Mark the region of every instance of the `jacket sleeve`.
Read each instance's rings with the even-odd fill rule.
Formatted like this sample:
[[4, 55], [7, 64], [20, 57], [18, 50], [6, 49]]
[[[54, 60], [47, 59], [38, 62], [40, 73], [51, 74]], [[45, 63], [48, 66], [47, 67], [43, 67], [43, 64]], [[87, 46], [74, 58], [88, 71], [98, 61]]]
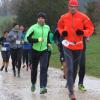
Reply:
[[31, 37], [35, 34], [34, 33], [33, 31], [27, 38], [27, 40], [31, 43], [37, 43], [38, 41], [38, 39], [34, 39]]
[[0, 45], [2, 45], [3, 38], [1, 36], [0, 41]]
[[50, 30], [48, 33], [47, 41], [48, 45], [50, 43], [51, 45], [50, 36]]
[[86, 16], [85, 17], [83, 22], [84, 24], [85, 30], [82, 31], [84, 31], [84, 35], [85, 37], [89, 37], [93, 34], [94, 30], [94, 26], [91, 20]]
[[2, 42], [2, 37], [0, 37], [0, 42]]
[[34, 34], [34, 25], [30, 27], [26, 33], [25, 37], [25, 41], [29, 41], [31, 43], [37, 43], [38, 41], [38, 39], [36, 39], [32, 38]]
[[10, 33], [9, 31], [8, 38], [9, 43], [10, 42], [14, 42], [15, 40], [13, 31], [11, 31]]
[[51, 44], [54, 44], [54, 33], [50, 32], [50, 40]]
[[64, 26], [63, 17], [61, 17], [58, 22], [57, 25], [58, 30], [61, 36], [62, 36], [62, 32], [64, 31]]
[[57, 45], [61, 44], [60, 43], [60, 35], [58, 31], [58, 29], [56, 29], [54, 33], [54, 41], [56, 44]]
[[31, 34], [33, 33], [34, 29], [34, 25], [30, 27], [27, 31], [25, 35], [25, 41], [29, 41], [27, 39], [30, 35]]

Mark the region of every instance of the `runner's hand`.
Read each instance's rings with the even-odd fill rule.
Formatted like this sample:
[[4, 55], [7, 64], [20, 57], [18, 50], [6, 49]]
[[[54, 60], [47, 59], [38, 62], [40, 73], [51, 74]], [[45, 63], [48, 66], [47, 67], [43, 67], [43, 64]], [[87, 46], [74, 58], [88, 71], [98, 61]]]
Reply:
[[23, 44], [26, 42], [23, 40], [20, 42]]
[[43, 42], [43, 38], [38, 38], [39, 43], [40, 42]]
[[16, 37], [18, 36], [14, 35], [14, 39], [18, 38]]
[[79, 28], [76, 32], [77, 35], [79, 36], [83, 36], [84, 34], [84, 32], [80, 29]]
[[48, 46], [51, 50], [52, 48], [52, 46], [49, 42]]
[[90, 41], [90, 37], [87, 37], [86, 40], [88, 43]]

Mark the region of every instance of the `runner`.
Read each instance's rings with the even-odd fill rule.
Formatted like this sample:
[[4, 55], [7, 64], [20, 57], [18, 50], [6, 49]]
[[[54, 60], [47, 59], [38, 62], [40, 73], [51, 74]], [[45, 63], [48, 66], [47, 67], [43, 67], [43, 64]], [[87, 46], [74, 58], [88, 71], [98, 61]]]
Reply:
[[6, 32], [3, 32], [3, 35], [0, 39], [1, 50], [2, 60], [3, 58], [2, 66], [0, 70], [1, 70], [2, 72], [5, 67], [5, 72], [8, 72], [7, 67], [8, 69], [10, 55], [10, 46], [7, 38], [8, 36], [8, 31], [4, 31]]
[[62, 42], [62, 38], [61, 38], [59, 33], [58, 30], [58, 29], [55, 30], [54, 39], [56, 44], [58, 48], [60, 55], [60, 61], [62, 66], [61, 70], [62, 69], [64, 73], [63, 78], [66, 79], [67, 79], [67, 66], [65, 60], [63, 48]]
[[9, 32], [9, 36], [8, 36], [10, 44], [11, 52], [12, 64], [14, 76], [16, 76], [16, 67], [18, 70], [18, 77], [20, 77], [21, 61], [22, 53], [22, 32], [19, 31], [19, 25], [18, 24], [14, 24], [14, 25], [13, 29]]
[[47, 71], [48, 67], [47, 69], [48, 57], [48, 53], [47, 46], [50, 42], [49, 38], [48, 38], [50, 30], [49, 26], [45, 24], [46, 17], [45, 13], [40, 12], [37, 17], [37, 23], [31, 26], [27, 32], [26, 36], [29, 42], [33, 44], [32, 49], [32, 63], [31, 78], [32, 85], [31, 89], [33, 93], [35, 90], [36, 81], [37, 77], [37, 70], [39, 62], [40, 62], [40, 94], [48, 93], [47, 92]]
[[25, 41], [25, 33], [26, 35], [24, 26], [20, 26], [20, 30], [23, 34], [22, 39], [23, 39], [23, 43], [22, 50], [23, 54], [22, 58], [23, 62], [23, 68], [26, 67], [27, 67], [26, 70], [28, 71], [29, 68], [31, 64], [31, 59], [30, 54], [32, 47], [33, 46], [29, 43], [27, 42], [29, 41]]
[[[75, 79], [74, 80], [73, 74], [74, 76], [77, 72], [77, 65], [79, 64], [80, 56], [81, 58], [81, 53], [83, 49], [83, 39], [84, 35], [86, 37], [90, 37], [92, 34], [94, 30], [93, 24], [92, 23], [88, 17], [84, 14], [79, 11], [78, 10], [78, 1], [76, 0], [69, 0], [69, 6], [68, 4], [69, 12], [61, 16], [61, 17], [58, 23], [58, 29], [60, 33], [60, 34], [63, 38], [63, 39], [62, 43], [64, 47], [64, 51], [65, 59], [67, 63], [68, 70], [67, 79], [67, 83], [69, 92], [69, 96], [71, 100], [76, 100], [76, 98], [73, 87]], [[76, 69], [74, 72], [73, 69]], [[85, 26], [85, 30], [84, 28]]]
[[83, 40], [84, 47], [82, 52], [81, 55], [79, 66], [79, 81], [78, 86], [79, 90], [83, 92], [87, 90], [86, 89], [84, 85], [84, 80], [85, 74], [86, 60], [86, 42], [89, 42], [89, 37], [87, 38], [84, 37]]
[[50, 43], [48, 45], [48, 64], [47, 65], [49, 69], [49, 65], [52, 52], [53, 49], [52, 46], [54, 43], [54, 35], [51, 31], [49, 34]]

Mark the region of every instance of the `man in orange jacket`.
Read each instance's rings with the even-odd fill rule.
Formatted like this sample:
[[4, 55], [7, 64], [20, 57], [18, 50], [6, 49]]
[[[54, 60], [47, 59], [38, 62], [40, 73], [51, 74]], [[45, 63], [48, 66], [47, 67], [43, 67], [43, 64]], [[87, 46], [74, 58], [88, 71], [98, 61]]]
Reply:
[[60, 34], [63, 38], [62, 44], [63, 44], [64, 49], [65, 61], [66, 59], [68, 69], [67, 82], [69, 93], [70, 99], [72, 100], [76, 100], [76, 99], [73, 88], [74, 80], [73, 76], [76, 72], [73, 71], [73, 68], [77, 68], [77, 66], [79, 63], [80, 58], [82, 50], [83, 50], [83, 37], [90, 37], [92, 34], [94, 30], [94, 27], [91, 21], [87, 16], [88, 15], [83, 14], [82, 12], [78, 11], [78, 1], [76, 0], [70, 0], [68, 5], [69, 11], [69, 12], [61, 16], [61, 17], [58, 22], [58, 29], [60, 33]]

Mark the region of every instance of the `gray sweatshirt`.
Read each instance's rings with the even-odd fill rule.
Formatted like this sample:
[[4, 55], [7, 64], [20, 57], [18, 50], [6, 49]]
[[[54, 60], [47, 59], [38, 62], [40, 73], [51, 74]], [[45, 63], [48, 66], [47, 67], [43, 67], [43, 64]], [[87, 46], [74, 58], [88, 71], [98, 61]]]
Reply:
[[13, 49], [21, 48], [22, 46], [22, 42], [21, 44], [22, 38], [22, 32], [21, 32], [17, 30], [13, 29], [9, 32], [8, 39], [10, 43], [10, 48]]

